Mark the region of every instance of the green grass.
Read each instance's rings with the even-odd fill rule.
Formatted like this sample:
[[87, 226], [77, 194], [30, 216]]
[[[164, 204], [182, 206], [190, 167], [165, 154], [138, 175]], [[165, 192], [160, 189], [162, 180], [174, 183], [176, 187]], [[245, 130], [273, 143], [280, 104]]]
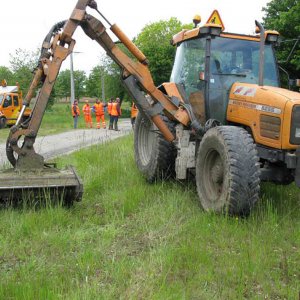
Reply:
[[50, 206], [37, 210], [30, 208], [0, 210], [0, 299], [298, 299], [300, 288], [300, 245], [299, 190], [294, 186], [263, 185], [261, 200], [248, 219], [233, 218], [205, 213], [201, 210], [193, 183], [163, 182], [148, 185], [134, 166], [132, 135], [104, 145], [95, 146], [63, 158], [59, 162], [60, 166], [71, 164], [75, 165], [84, 182], [85, 190], [83, 201], [74, 205], [71, 209]]

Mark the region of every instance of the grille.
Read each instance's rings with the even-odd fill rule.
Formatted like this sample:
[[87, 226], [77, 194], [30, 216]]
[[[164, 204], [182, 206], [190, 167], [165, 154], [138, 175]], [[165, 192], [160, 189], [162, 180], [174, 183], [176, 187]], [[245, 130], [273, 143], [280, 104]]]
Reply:
[[260, 118], [260, 135], [271, 139], [279, 140], [280, 136], [281, 123], [281, 119], [278, 117], [271, 116], [267, 115], [261, 115]]

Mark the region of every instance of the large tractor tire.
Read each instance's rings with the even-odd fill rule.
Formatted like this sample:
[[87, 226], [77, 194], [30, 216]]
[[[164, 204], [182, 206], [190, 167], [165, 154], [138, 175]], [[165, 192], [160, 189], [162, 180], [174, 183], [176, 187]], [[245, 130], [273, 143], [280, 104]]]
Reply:
[[[165, 140], [164, 138], [154, 124], [146, 117], [139, 113], [136, 119], [134, 130], [134, 144], [135, 160], [139, 170], [146, 178], [148, 182], [153, 182], [157, 180], [170, 178], [174, 174], [175, 166], [176, 150], [173, 144]], [[167, 124], [170, 130], [174, 133], [174, 124], [168, 120], [165, 116], [161, 116]]]
[[202, 207], [207, 211], [211, 211], [233, 215], [248, 215], [255, 202], [258, 200], [260, 188], [260, 168], [256, 148], [252, 138], [243, 128], [232, 126], [220, 126], [210, 129], [204, 136], [197, 151], [196, 164], [196, 178], [197, 190]]

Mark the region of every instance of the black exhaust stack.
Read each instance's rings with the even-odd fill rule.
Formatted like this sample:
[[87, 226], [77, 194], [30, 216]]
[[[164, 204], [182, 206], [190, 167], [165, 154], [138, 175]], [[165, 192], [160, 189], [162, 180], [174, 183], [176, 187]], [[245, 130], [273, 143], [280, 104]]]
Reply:
[[259, 83], [258, 81], [259, 86], [263, 86], [264, 84], [264, 65], [265, 47], [265, 30], [261, 23], [256, 20], [255, 23], [258, 28], [259, 28], [260, 34], [260, 55], [259, 72]]

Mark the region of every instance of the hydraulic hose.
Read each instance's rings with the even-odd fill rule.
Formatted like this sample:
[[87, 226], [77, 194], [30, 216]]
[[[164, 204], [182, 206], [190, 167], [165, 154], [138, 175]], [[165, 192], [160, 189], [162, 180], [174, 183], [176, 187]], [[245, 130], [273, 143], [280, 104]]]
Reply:
[[43, 42], [41, 49], [41, 53], [39, 59], [39, 60], [45, 57], [48, 51], [48, 48], [44, 45], [50, 44], [52, 37], [63, 28], [67, 21], [68, 20], [64, 20], [57, 23], [52, 26], [49, 32], [46, 36]]

